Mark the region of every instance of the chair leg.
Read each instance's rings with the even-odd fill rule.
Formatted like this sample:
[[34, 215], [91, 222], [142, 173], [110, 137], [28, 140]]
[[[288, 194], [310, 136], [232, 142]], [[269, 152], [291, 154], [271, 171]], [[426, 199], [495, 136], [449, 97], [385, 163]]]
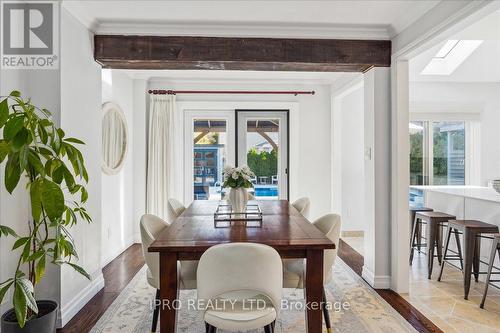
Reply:
[[[492, 243], [492, 247], [490, 257], [487, 276], [486, 275], [485, 287], [482, 299], [480, 306], [480, 308], [484, 308], [484, 306], [486, 298], [492, 270], [496, 254], [498, 247], [498, 239], [495, 239]], [[500, 249], [499, 251], [499, 256], [500, 254]]]
[[266, 325], [264, 328], [264, 332], [267, 333], [273, 333], [273, 329], [272, 324], [268, 324], [270, 325]]
[[437, 280], [440, 281], [441, 281], [442, 273], [443, 275], [444, 264], [446, 260], [446, 256], [448, 251], [451, 233], [452, 233], [452, 228], [448, 226], [446, 235], [444, 252], [443, 255], [443, 260], [441, 266], [439, 275]]
[[207, 332], [211, 333], [215, 333], [217, 332], [217, 328], [209, 324], [209, 331]]
[[155, 306], [153, 314], [153, 318], [151, 332], [156, 332], [158, 320], [159, 312], [160, 308], [158, 300], [160, 300], [160, 291], [158, 288], [156, 292], [155, 302]]
[[324, 287], [323, 288], [323, 302], [322, 306], [323, 314], [325, 322], [325, 325], [327, 329], [327, 333], [333, 333], [332, 326], [331, 328], [331, 323], [329, 313], [327, 306], [327, 302], [326, 293]]

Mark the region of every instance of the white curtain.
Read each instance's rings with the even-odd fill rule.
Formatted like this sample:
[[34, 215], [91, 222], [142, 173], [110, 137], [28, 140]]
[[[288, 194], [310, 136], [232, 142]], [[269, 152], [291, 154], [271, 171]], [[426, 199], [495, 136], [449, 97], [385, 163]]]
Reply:
[[176, 100], [174, 95], [150, 95], [150, 112], [148, 150], [147, 196], [147, 212], [169, 221], [168, 199], [173, 196], [173, 191], [174, 181], [173, 177], [174, 169], [174, 117], [176, 105]]

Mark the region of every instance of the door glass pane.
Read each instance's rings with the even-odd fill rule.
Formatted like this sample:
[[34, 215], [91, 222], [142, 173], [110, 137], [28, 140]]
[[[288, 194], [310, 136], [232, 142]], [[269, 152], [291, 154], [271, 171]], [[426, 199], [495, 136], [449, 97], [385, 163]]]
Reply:
[[257, 120], [247, 120], [246, 129], [246, 140], [247, 164], [256, 176], [252, 181], [254, 185], [254, 194], [257, 199], [278, 199], [279, 193], [279, 166], [280, 164], [278, 151], [280, 146], [279, 137], [280, 119], [259, 119]]
[[[410, 144], [410, 185], [424, 185], [428, 183], [424, 173], [424, 134], [425, 128], [423, 122], [410, 122], [409, 126]], [[418, 205], [423, 204], [423, 192], [415, 189], [410, 189], [410, 205]]]
[[410, 185], [423, 185], [426, 183], [424, 177], [424, 126], [423, 122], [410, 122], [409, 130], [410, 134]]
[[225, 120], [209, 119], [194, 119], [194, 129], [193, 138], [194, 142], [193, 161], [194, 168], [193, 172], [194, 192], [194, 200], [220, 200], [222, 187], [222, 172], [227, 160], [227, 125]]
[[433, 185], [465, 185], [465, 122], [433, 122]]

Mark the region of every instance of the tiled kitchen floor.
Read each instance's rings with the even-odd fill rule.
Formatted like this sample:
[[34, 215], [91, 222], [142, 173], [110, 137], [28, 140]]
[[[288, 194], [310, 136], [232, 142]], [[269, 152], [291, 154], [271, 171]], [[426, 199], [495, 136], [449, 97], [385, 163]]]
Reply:
[[[410, 293], [400, 295], [446, 333], [464, 333], [475, 332], [487, 333], [500, 332], [500, 290], [490, 286], [484, 310], [479, 308], [479, 306], [484, 288], [484, 283], [476, 283], [472, 278], [469, 300], [463, 300], [463, 279], [460, 271], [446, 264], [441, 282], [437, 281], [440, 267], [436, 260], [431, 281], [427, 279], [427, 264], [426, 255], [416, 253], [410, 271]], [[358, 237], [341, 238], [358, 252], [358, 248], [363, 249], [363, 239]]]

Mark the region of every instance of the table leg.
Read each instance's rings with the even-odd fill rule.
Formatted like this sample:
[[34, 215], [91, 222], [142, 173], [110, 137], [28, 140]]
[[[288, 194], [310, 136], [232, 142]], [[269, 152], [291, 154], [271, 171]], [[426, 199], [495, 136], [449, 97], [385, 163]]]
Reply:
[[160, 333], [176, 333], [176, 318], [175, 301], [178, 300], [178, 287], [177, 283], [178, 279], [177, 274], [177, 255], [174, 253], [165, 252], [167, 253], [160, 253], [160, 297], [161, 301], [160, 310]]
[[308, 333], [322, 333], [322, 309], [321, 304], [323, 297], [323, 262], [324, 250], [307, 250], [306, 271], [306, 287], [305, 291], [306, 293], [307, 311], [306, 320]]

